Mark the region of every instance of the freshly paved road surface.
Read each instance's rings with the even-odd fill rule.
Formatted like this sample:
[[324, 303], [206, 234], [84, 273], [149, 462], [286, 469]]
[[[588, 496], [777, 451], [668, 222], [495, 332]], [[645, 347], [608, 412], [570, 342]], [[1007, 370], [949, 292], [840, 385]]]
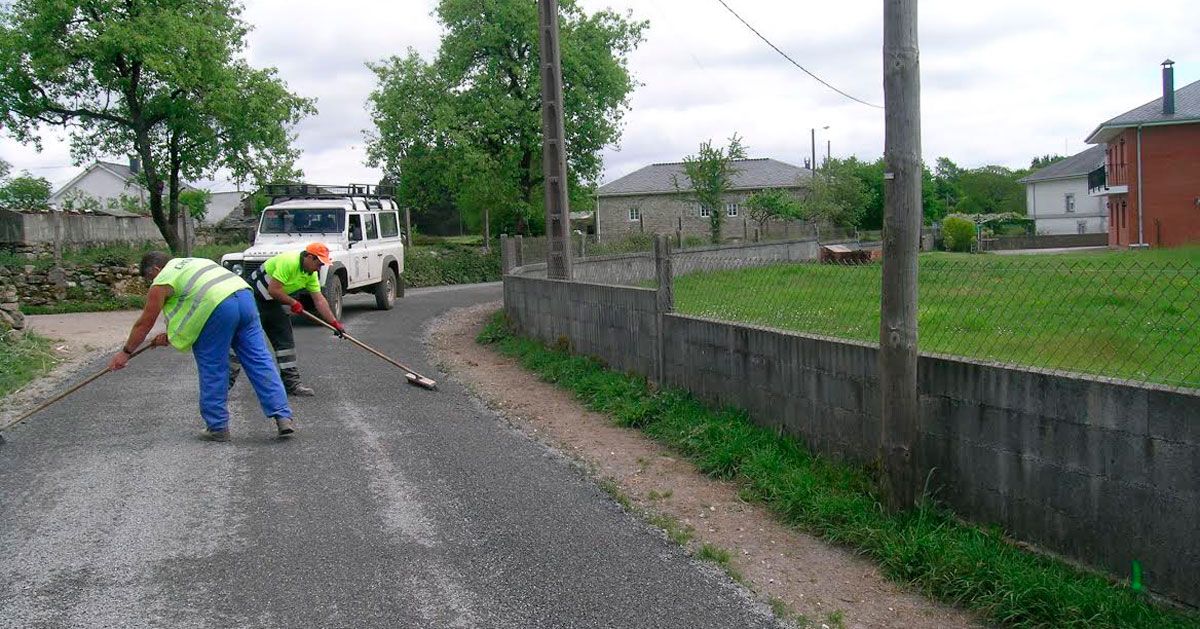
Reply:
[[[301, 432], [292, 440], [277, 441], [243, 377], [232, 394], [232, 442], [222, 445], [199, 441], [196, 372], [190, 356], [158, 349], [10, 431], [0, 450], [0, 627], [505, 627], [775, 627], [765, 607], [750, 601], [715, 570], [697, 565], [655, 531], [626, 513], [563, 458], [517, 434], [455, 383], [442, 376], [437, 394], [407, 386], [398, 370], [310, 325], [297, 328], [301, 368], [320, 396], [293, 400]], [[425, 323], [452, 307], [499, 299], [499, 285], [413, 291], [391, 312], [375, 312], [360, 298], [346, 311], [349, 331], [380, 349], [428, 369], [421, 340]]]

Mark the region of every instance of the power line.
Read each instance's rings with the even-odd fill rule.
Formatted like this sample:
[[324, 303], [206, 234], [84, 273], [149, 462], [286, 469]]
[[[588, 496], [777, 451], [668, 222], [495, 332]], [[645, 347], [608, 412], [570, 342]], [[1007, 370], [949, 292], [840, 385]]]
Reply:
[[728, 11], [752, 32], [778, 53], [795, 66], [823, 85], [843, 96], [851, 100], [874, 108], [883, 109], [883, 107], [860, 99], [849, 94], [835, 87], [798, 63], [764, 36], [737, 13], [723, 0], [716, 0]]

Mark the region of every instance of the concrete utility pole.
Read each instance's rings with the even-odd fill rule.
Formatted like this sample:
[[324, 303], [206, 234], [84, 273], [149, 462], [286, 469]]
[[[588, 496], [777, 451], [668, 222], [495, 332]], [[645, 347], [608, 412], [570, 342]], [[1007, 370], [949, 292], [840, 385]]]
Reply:
[[543, 131], [543, 163], [546, 215], [546, 226], [549, 245], [547, 257], [547, 277], [553, 279], [571, 279], [571, 272], [569, 203], [566, 173], [566, 155], [561, 72], [557, 0], [538, 0], [539, 13], [541, 64]]
[[919, 396], [917, 385], [918, 338], [917, 319], [919, 234], [922, 220], [920, 122], [920, 89], [917, 0], [884, 0], [884, 32], [883, 41], [885, 124], [885, 216], [884, 221], [880, 347], [880, 367], [882, 402], [881, 455], [888, 503], [894, 510], [912, 506], [918, 495], [921, 479], [917, 467]]

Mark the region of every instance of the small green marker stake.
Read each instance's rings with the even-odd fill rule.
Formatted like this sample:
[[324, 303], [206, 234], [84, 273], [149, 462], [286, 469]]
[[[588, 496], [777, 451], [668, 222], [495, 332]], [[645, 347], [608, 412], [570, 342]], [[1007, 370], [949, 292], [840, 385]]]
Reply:
[[1132, 571], [1131, 586], [1132, 590], [1139, 593], [1143, 591], [1142, 576], [1142, 567], [1139, 561], [1133, 559], [1132, 564]]

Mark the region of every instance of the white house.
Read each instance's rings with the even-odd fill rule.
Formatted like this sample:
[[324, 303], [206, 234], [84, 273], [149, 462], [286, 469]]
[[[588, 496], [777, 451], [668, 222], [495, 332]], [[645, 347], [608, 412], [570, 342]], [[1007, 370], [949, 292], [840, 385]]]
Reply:
[[215, 192], [211, 194], [206, 213], [200, 224], [204, 226], [215, 226], [234, 212], [240, 209], [241, 204], [247, 193], [239, 191]]
[[1088, 196], [1088, 173], [1103, 165], [1105, 157], [1103, 146], [1094, 146], [1084, 151], [1039, 170], [1019, 180], [1026, 186], [1026, 204], [1028, 216], [1035, 220], [1037, 234], [1081, 234], [1108, 233], [1108, 212], [1101, 198]]
[[131, 203], [146, 207], [148, 191], [137, 180], [139, 165], [136, 158], [131, 158], [128, 165], [99, 161], [95, 162], [50, 196], [50, 203], [60, 207], [74, 207], [81, 208], [90, 203], [98, 203], [100, 208], [125, 209]]

